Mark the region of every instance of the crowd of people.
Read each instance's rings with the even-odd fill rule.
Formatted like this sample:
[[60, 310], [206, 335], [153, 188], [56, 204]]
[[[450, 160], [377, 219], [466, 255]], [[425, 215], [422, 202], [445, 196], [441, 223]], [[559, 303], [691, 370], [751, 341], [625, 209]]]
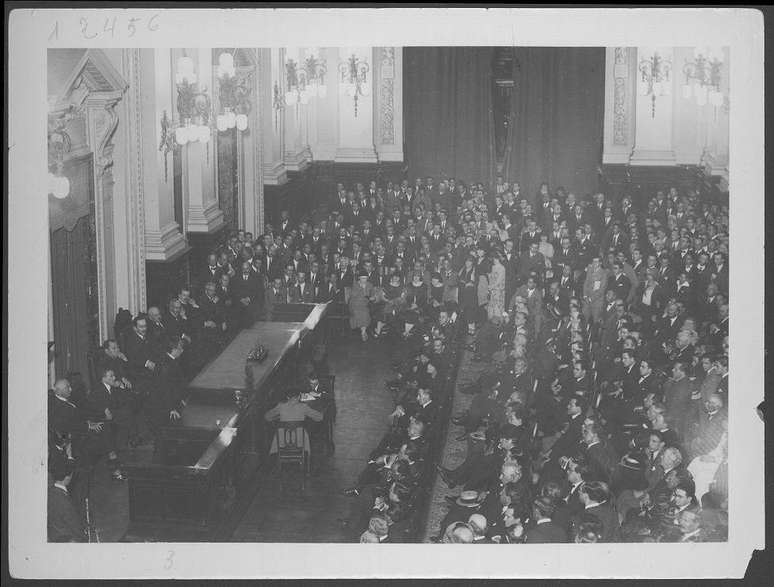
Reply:
[[427, 459], [427, 431], [440, 428], [438, 406], [449, 386], [439, 384], [456, 368], [456, 333], [467, 335], [472, 359], [491, 366], [467, 391], [474, 396], [469, 410], [453, 417], [469, 447], [465, 463], [455, 471], [440, 468], [443, 481], [463, 492], [449, 496], [450, 510], [435, 539], [454, 542], [506, 541], [715, 540], [724, 538], [727, 495], [728, 260], [728, 206], [672, 187], [643, 202], [601, 193], [583, 197], [543, 184], [533, 198], [499, 177], [494, 187], [448, 179], [337, 185], [320, 222], [291, 218], [286, 210], [258, 236], [241, 230], [229, 234], [162, 311], [154, 306], [138, 316], [99, 352], [91, 393], [74, 399], [69, 381], [58, 380], [51, 395], [51, 469], [57, 487], [67, 487], [74, 463], [85, 454], [108, 456], [115, 479], [123, 479], [118, 454], [141, 435], [179, 418], [185, 406], [182, 382], [218, 351], [232, 333], [259, 319], [271, 320], [278, 304], [333, 301], [346, 309], [350, 328], [363, 340], [390, 336], [405, 342], [410, 355], [389, 387], [397, 394], [393, 425], [351, 492], [374, 490], [374, 511], [363, 541], [382, 541], [402, 518]]

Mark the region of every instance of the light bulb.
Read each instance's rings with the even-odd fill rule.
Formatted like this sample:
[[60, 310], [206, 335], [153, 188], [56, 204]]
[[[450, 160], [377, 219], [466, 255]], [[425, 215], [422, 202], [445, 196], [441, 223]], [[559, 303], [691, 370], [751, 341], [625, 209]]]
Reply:
[[245, 131], [248, 126], [248, 117], [244, 114], [240, 114], [236, 116], [236, 128], [240, 131]]
[[222, 52], [219, 56], [219, 65], [222, 71], [227, 72], [233, 70], [234, 66], [234, 62], [233, 55], [227, 52]]
[[236, 116], [234, 112], [230, 110], [228, 110], [224, 115], [225, 120], [227, 128], [229, 129], [234, 128], [234, 127], [236, 123]]
[[712, 91], [709, 96], [710, 103], [714, 106], [720, 106], [723, 102], [723, 96], [721, 92], [717, 91]]
[[224, 115], [221, 114], [216, 117], [216, 126], [218, 131], [220, 132], [224, 132], [227, 130], [227, 126]]
[[325, 84], [320, 84], [318, 88], [318, 96], [322, 99], [326, 98], [327, 92], [327, 88]]
[[70, 185], [68, 178], [63, 176], [55, 177], [52, 192], [54, 196], [59, 199], [63, 199], [69, 195]]
[[188, 134], [188, 129], [185, 127], [178, 127], [175, 131], [175, 138], [176, 142], [180, 145], [184, 145], [189, 141]]
[[308, 104], [310, 98], [309, 93], [306, 89], [300, 92], [300, 103], [306, 105], [304, 104]]
[[318, 87], [316, 83], [313, 83], [308, 86], [307, 90], [310, 97], [316, 97], [318, 93]]
[[211, 130], [209, 126], [203, 125], [198, 128], [199, 141], [203, 143], [207, 143], [211, 137]]
[[54, 188], [56, 177], [53, 173], [49, 172], [48, 175], [48, 192], [49, 194], [53, 194], [55, 187]]
[[290, 91], [285, 93], [285, 101], [287, 105], [293, 105], [295, 104], [297, 100], [297, 96], [295, 92]]

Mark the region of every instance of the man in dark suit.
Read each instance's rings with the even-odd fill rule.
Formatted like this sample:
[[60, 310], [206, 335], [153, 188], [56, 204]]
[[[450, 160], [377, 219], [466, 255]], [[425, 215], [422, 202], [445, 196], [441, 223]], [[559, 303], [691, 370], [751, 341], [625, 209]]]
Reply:
[[602, 524], [600, 542], [620, 542], [620, 526], [617, 514], [610, 499], [611, 495], [607, 483], [600, 481], [584, 482], [580, 489], [580, 498], [584, 508], [582, 512], [575, 516], [571, 523], [571, 534], [575, 534], [586, 516], [595, 516]]
[[612, 291], [616, 294], [615, 297], [624, 301], [628, 299], [632, 284], [628, 277], [623, 273], [623, 269], [620, 263], [617, 262], [612, 265], [612, 275], [609, 276], [607, 284], [607, 291]]
[[118, 459], [118, 451], [125, 449], [128, 443], [130, 407], [126, 392], [117, 387], [115, 375], [111, 369], [105, 369], [100, 375], [100, 383], [91, 390], [87, 399], [88, 411], [90, 415], [89, 419], [96, 422], [104, 422], [105, 436], [109, 465], [112, 469], [113, 479], [122, 480], [126, 478], [121, 471]]
[[556, 543], [563, 543], [568, 541], [567, 530], [559, 525], [554, 523], [552, 519], [556, 508], [552, 498], [546, 496], [542, 496], [535, 499], [532, 503], [532, 518], [534, 525], [526, 530], [524, 538], [524, 542], [533, 544]]
[[227, 331], [228, 327], [226, 316], [226, 310], [223, 299], [217, 295], [217, 290], [215, 282], [209, 281], [205, 284], [203, 296], [200, 299], [198, 322], [198, 326], [203, 352], [208, 356], [212, 356], [223, 341], [223, 334]]
[[86, 542], [88, 537], [84, 520], [70, 494], [69, 487], [73, 476], [72, 465], [64, 461], [59, 461], [50, 467], [49, 472], [54, 482], [48, 486], [47, 513], [47, 537], [49, 542]]
[[299, 271], [297, 274], [297, 281], [293, 292], [296, 297], [295, 303], [313, 303], [315, 298], [315, 288], [307, 280], [307, 275], [305, 271]]
[[265, 314], [266, 320], [271, 321], [273, 318], [274, 309], [277, 304], [283, 304], [287, 303], [287, 292], [284, 287], [281, 277], [277, 276], [272, 281], [266, 292], [265, 301]]
[[241, 266], [241, 270], [237, 275], [233, 283], [233, 294], [234, 306], [238, 309], [237, 318], [240, 326], [244, 328], [249, 326], [257, 319], [263, 308], [264, 296], [264, 292], [263, 281], [252, 269], [248, 262], [243, 262]]
[[223, 272], [223, 268], [218, 265], [218, 259], [216, 253], [210, 253], [207, 258], [207, 266], [204, 268], [199, 276], [198, 283], [203, 289], [205, 283], [211, 281], [217, 282], [220, 276]]
[[158, 375], [153, 388], [146, 402], [146, 416], [148, 424], [154, 438], [154, 458], [159, 456], [159, 440], [161, 428], [177, 422], [181, 417], [182, 410], [185, 405], [183, 394], [186, 379], [179, 359], [185, 351], [181, 340], [168, 342], [167, 350], [158, 367]]

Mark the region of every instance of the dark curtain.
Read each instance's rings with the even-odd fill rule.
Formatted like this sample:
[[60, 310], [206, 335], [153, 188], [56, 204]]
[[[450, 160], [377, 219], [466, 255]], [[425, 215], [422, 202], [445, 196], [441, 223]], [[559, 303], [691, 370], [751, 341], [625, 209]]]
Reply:
[[510, 98], [514, 118], [506, 149], [504, 176], [511, 181], [519, 181], [522, 195], [533, 198], [542, 182], [548, 182], [551, 192], [561, 186], [581, 197], [598, 189], [598, 167], [601, 163], [603, 135], [605, 48], [517, 47], [515, 51], [515, 87]]
[[[80, 373], [84, 380], [88, 381], [88, 351], [99, 345], [95, 219], [94, 212], [93, 161], [91, 155], [67, 163], [64, 171], [70, 182], [71, 191], [67, 198], [49, 203], [53, 207], [58, 205], [62, 208], [51, 212], [51, 249], [53, 308], [55, 364], [57, 377], [66, 376], [70, 373]], [[76, 217], [75, 213], [84, 213], [81, 217]]]
[[481, 180], [486, 186], [492, 182], [494, 161], [494, 140], [492, 106], [492, 61], [493, 49], [489, 47], [406, 47], [404, 51], [404, 150], [410, 178], [431, 176], [435, 178], [454, 177], [467, 182]]

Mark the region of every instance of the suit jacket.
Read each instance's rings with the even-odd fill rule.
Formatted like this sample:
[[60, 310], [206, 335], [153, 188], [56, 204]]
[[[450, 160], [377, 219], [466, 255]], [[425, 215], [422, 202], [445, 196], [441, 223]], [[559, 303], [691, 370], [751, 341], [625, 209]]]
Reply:
[[246, 281], [241, 272], [237, 274], [231, 282], [232, 296], [234, 304], [238, 304], [242, 298], [250, 297], [250, 305], [256, 304], [262, 307], [264, 295], [264, 288], [263, 279], [256, 273], [251, 271]]
[[186, 380], [179, 359], [173, 359], [166, 353], [159, 364], [158, 375], [155, 385], [148, 399], [148, 407], [157, 416], [166, 420], [170, 411], [182, 409], [182, 403]]
[[550, 520], [536, 525], [526, 531], [524, 539], [525, 543], [539, 544], [548, 543], [563, 543], [568, 542], [568, 537], [566, 529]]
[[679, 382], [669, 378], [664, 385], [664, 398], [667, 414], [675, 424], [681, 427], [685, 425], [691, 410], [691, 397], [692, 391], [689, 379], [686, 375]]
[[75, 505], [73, 500], [68, 492], [52, 484], [48, 489], [47, 510], [47, 530], [49, 542], [86, 542], [87, 536], [84, 522]]
[[620, 542], [620, 526], [618, 516], [612, 503], [610, 501], [583, 510], [574, 517], [571, 523], [572, 527], [577, 530], [582, 522], [583, 516], [595, 516], [602, 524], [602, 530], [600, 538], [601, 542]]
[[50, 393], [48, 404], [48, 426], [50, 430], [61, 435], [67, 435], [71, 436], [88, 433], [88, 425], [83, 411], [70, 401], [62, 399]]
[[215, 322], [217, 329], [220, 329], [226, 318], [224, 301], [221, 297], [216, 295], [211, 299], [205, 294], [201, 299], [200, 305], [199, 318], [200, 327], [204, 328], [204, 322], [209, 321]]
[[287, 303], [287, 290], [283, 287], [278, 288], [280, 289], [275, 290], [273, 285], [267, 289], [265, 297], [265, 311], [268, 320], [271, 320], [273, 315], [273, 311], [276, 304], [282, 304]]
[[525, 282], [531, 272], [536, 272], [539, 280], [541, 280], [543, 276], [543, 271], [545, 267], [545, 258], [539, 251], [532, 257], [528, 252], [521, 255], [519, 262], [518, 280]]
[[152, 371], [148, 370], [145, 366], [147, 361], [151, 361], [155, 362], [157, 359], [156, 352], [152, 345], [151, 341], [147, 335], [142, 340], [139, 336], [133, 329], [128, 335], [125, 342], [126, 346], [125, 350], [125, 354], [128, 360], [130, 373], [132, 374], [132, 381], [146, 380], [152, 375]]

